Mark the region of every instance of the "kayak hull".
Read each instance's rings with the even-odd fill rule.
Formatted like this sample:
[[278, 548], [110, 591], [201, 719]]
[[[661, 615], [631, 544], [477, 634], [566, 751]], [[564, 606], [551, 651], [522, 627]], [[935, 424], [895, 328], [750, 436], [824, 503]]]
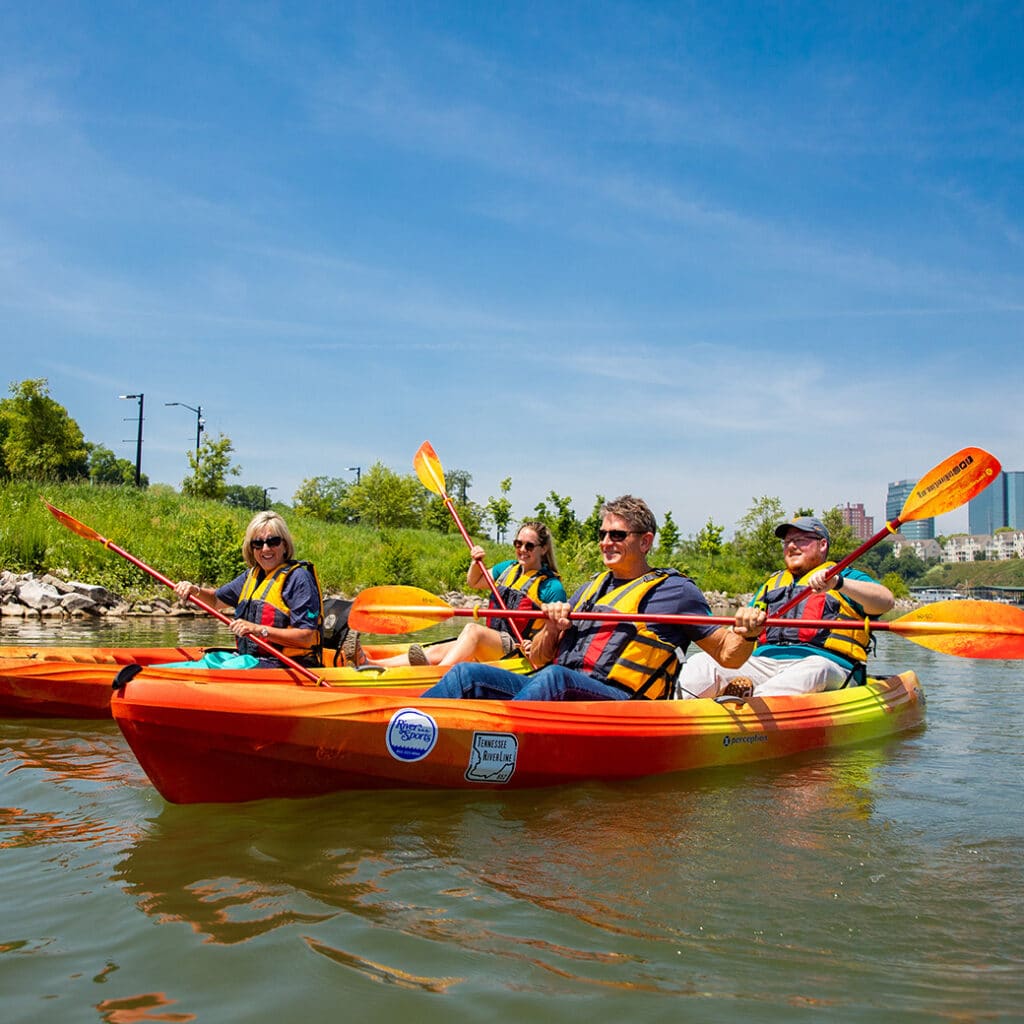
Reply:
[[0, 650], [0, 717], [34, 717], [110, 719], [111, 682], [118, 669], [127, 664], [149, 665], [200, 659], [205, 651], [200, 647], [147, 647], [125, 648], [58, 646], [53, 647], [3, 646]]
[[[148, 676], [175, 681], [224, 682], [247, 685], [274, 684], [287, 688], [316, 687], [302, 674], [286, 668], [237, 670], [174, 668], [175, 663], [199, 660], [207, 649], [183, 647], [138, 648], [61, 647], [49, 648], [5, 648], [0, 648], [0, 717], [109, 719], [112, 684], [119, 670], [128, 665], [143, 665]], [[434, 666], [398, 666], [385, 669], [323, 668], [314, 670], [327, 688], [389, 689], [410, 687], [413, 693], [422, 692], [440, 677], [442, 670]], [[364, 649], [370, 658], [385, 658], [407, 650], [407, 644], [365, 644]], [[509, 659], [504, 664], [520, 672], [529, 668], [524, 659]]]
[[860, 687], [798, 697], [755, 698], [743, 703], [721, 703], [711, 700], [558, 703], [421, 699], [409, 688], [406, 692], [352, 691], [341, 694], [320, 688], [241, 687], [218, 683], [173, 683], [145, 674], [129, 682], [112, 700], [113, 715], [145, 772], [164, 798], [173, 803], [234, 802], [276, 797], [305, 797], [346, 790], [385, 789], [502, 789], [550, 786], [590, 780], [619, 780], [785, 757], [805, 751], [869, 741], [915, 728], [924, 722], [924, 694], [915, 675], [909, 672]]

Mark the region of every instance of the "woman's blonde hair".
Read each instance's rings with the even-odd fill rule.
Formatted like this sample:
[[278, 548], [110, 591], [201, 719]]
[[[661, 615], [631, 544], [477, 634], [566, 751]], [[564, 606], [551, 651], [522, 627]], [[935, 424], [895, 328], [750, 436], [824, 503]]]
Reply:
[[294, 542], [286, 524], [280, 515], [274, 510], [265, 510], [257, 513], [249, 523], [243, 540], [242, 551], [245, 564], [251, 568], [256, 565], [251, 542], [255, 533], [268, 528], [272, 531], [272, 535], [277, 535], [282, 538], [284, 546], [284, 561], [292, 561], [294, 554]]
[[546, 564], [551, 573], [557, 576], [559, 572], [556, 561], [553, 544], [553, 538], [547, 525], [539, 521], [524, 521], [519, 526], [516, 533], [516, 539], [524, 528], [529, 528], [537, 534], [542, 554], [541, 564]]

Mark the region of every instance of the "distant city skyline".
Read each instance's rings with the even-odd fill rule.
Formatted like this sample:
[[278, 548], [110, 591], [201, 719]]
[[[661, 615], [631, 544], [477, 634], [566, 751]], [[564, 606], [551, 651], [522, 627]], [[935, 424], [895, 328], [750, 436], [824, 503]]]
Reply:
[[843, 522], [850, 527], [855, 537], [860, 540], [866, 540], [872, 537], [875, 531], [874, 524], [874, 517], [866, 514], [864, 504], [860, 503], [852, 504], [848, 502], [840, 511]]
[[1024, 471], [1004, 471], [983, 491], [968, 503], [968, 528], [971, 535], [990, 535], [1000, 528], [1024, 529]]
[[[888, 483], [885, 515], [886, 521], [890, 522], [898, 517], [908, 497], [912, 494], [917, 482], [916, 480], [901, 480]], [[935, 538], [935, 520], [931, 517], [901, 524], [899, 530], [904, 537], [910, 540], [926, 540]]]

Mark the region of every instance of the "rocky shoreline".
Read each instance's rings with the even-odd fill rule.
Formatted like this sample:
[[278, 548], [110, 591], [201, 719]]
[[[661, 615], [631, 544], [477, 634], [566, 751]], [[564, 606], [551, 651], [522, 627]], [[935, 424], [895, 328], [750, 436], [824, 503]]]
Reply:
[[[192, 605], [183, 606], [171, 596], [129, 601], [101, 586], [65, 579], [50, 573], [37, 576], [31, 572], [18, 574], [4, 569], [0, 574], [0, 617], [20, 619], [62, 620], [71, 619], [152, 617], [193, 617], [206, 614]], [[737, 608], [747, 603], [751, 595], [730, 595], [720, 592], [709, 591], [705, 594], [713, 616], [732, 616]], [[479, 595], [451, 591], [441, 596], [454, 607], [467, 607], [484, 599]], [[898, 601], [895, 611], [901, 614], [918, 606], [914, 601]]]

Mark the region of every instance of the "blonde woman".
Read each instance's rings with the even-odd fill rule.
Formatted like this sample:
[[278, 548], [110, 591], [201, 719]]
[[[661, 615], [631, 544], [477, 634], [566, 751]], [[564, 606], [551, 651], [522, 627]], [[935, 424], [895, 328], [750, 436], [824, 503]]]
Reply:
[[184, 579], [174, 587], [178, 597], [185, 602], [192, 594], [219, 610], [234, 610], [234, 618], [230, 625], [240, 654], [248, 654], [260, 659], [260, 667], [275, 667], [281, 664], [251, 639], [258, 637], [282, 653], [304, 665], [320, 666], [321, 659], [322, 594], [312, 563], [294, 560], [294, 542], [286, 524], [277, 511], [265, 510], [256, 514], [248, 525], [241, 549], [248, 569], [235, 579], [217, 588], [201, 586]]

